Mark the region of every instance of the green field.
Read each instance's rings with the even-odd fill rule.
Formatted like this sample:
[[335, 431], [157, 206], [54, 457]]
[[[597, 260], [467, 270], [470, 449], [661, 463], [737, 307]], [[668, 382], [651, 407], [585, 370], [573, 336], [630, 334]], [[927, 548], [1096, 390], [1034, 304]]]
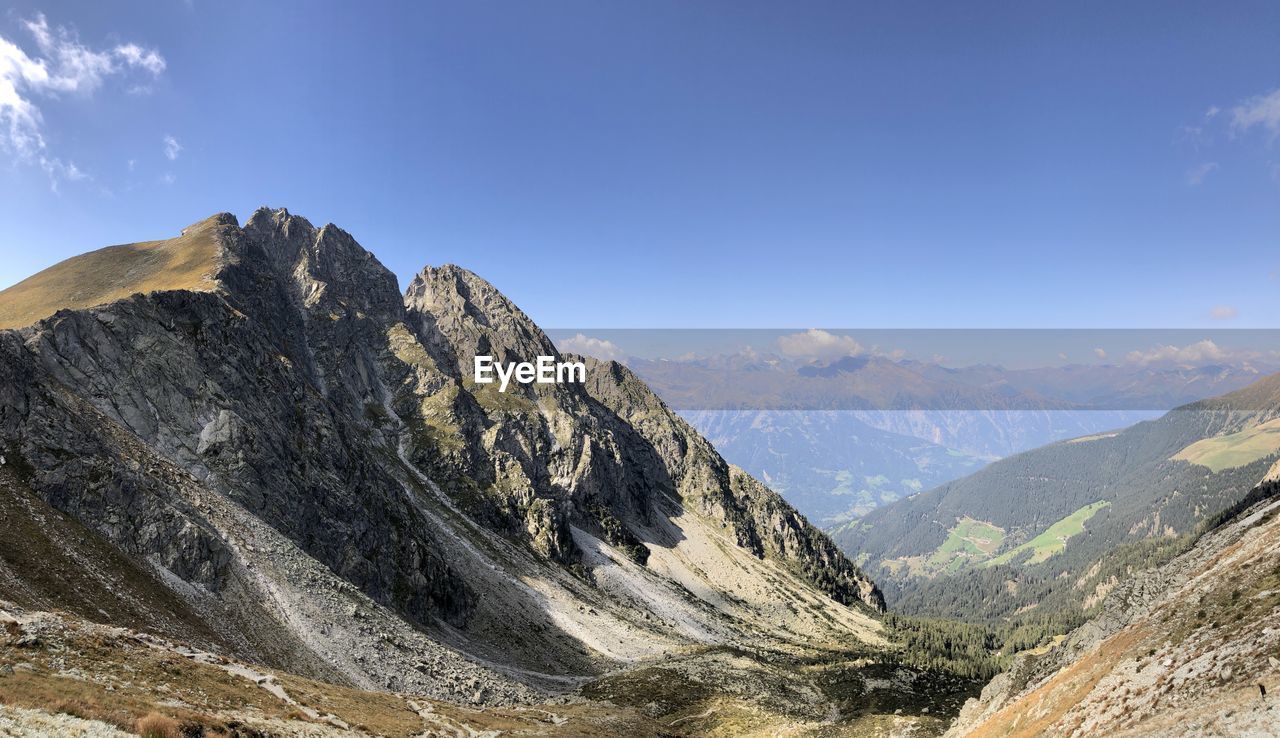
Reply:
[[1203, 439], [1185, 448], [1173, 456], [1171, 460], [1180, 460], [1206, 467], [1215, 473], [1231, 468], [1241, 467], [1280, 451], [1280, 417], [1240, 432]]
[[1069, 539], [1085, 530], [1085, 523], [1100, 510], [1110, 504], [1108, 501], [1100, 501], [1082, 507], [1054, 524], [1031, 540], [987, 562], [983, 566], [988, 566], [1007, 563], [1026, 551], [1033, 551], [1032, 556], [1023, 563], [1027, 565], [1037, 564], [1062, 551]]
[[884, 562], [892, 571], [905, 566], [912, 576], [932, 576], [942, 573], [951, 574], [989, 559], [1004, 541], [1004, 530], [990, 523], [964, 517], [957, 520], [957, 524], [949, 530], [947, 539], [927, 557], [919, 556]]

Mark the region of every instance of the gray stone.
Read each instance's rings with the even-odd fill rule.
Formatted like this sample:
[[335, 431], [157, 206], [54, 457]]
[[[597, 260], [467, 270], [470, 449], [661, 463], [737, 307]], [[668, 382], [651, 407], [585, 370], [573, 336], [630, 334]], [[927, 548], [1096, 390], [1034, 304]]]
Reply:
[[[876, 586], [778, 495], [731, 465], [620, 363], [589, 360], [585, 384], [515, 386], [505, 395], [473, 384], [467, 372], [476, 352], [519, 361], [558, 353], [546, 334], [491, 284], [456, 266], [426, 268], [401, 296], [395, 277], [346, 233], [332, 224], [319, 228], [283, 210], [260, 209], [241, 227], [227, 214], [209, 220], [219, 244], [215, 291], [154, 290], [94, 310], [68, 311], [21, 331], [0, 331], [0, 446], [15, 451], [30, 468], [33, 491], [152, 568], [161, 580], [203, 614], [237, 657], [315, 677], [378, 684], [426, 695], [499, 704], [536, 699], [569, 683], [553, 677], [601, 674], [625, 662], [621, 656], [582, 643], [622, 643], [617, 653], [661, 653], [666, 644], [711, 644], [745, 642], [805, 646], [804, 627], [835, 643], [869, 637], [853, 620], [831, 617], [820, 608], [884, 609]], [[706, 551], [736, 546], [736, 552], [718, 556], [705, 600], [647, 566], [652, 553], [711, 536]], [[644, 604], [599, 584], [591, 572], [605, 566], [662, 600], [657, 618], [635, 610]], [[739, 605], [727, 582], [759, 580], [758, 561], [781, 585], [759, 605]], [[761, 612], [787, 606], [802, 589], [818, 603], [783, 630]], [[377, 650], [380, 633], [398, 647]], [[528, 581], [556, 592], [550, 599]]]

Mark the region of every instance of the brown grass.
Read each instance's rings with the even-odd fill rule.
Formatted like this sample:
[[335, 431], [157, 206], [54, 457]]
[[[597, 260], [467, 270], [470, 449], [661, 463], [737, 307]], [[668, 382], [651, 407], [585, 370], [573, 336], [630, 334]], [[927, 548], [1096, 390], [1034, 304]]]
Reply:
[[171, 717], [155, 712], [151, 712], [136, 721], [134, 728], [141, 738], [181, 738], [181, 725]]
[[83, 719], [92, 719], [93, 709], [83, 701], [64, 699], [53, 705], [53, 712], [64, 714]]
[[83, 309], [116, 301], [134, 294], [165, 290], [210, 291], [214, 286], [213, 277], [218, 265], [220, 231], [229, 227], [212, 218], [189, 227], [183, 235], [172, 239], [107, 247], [66, 260], [0, 292], [0, 329], [24, 327], [48, 317], [62, 309]]
[[284, 716], [285, 720], [290, 720], [306, 722], [312, 722], [311, 717], [306, 713], [300, 709], [293, 709], [286, 712]]

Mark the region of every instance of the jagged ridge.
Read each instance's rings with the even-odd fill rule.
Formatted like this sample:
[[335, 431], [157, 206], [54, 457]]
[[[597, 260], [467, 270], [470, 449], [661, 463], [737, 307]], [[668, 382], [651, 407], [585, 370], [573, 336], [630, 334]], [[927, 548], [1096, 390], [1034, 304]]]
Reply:
[[491, 285], [456, 266], [423, 270], [402, 298], [394, 277], [348, 234], [331, 224], [318, 229], [288, 211], [260, 209], [241, 227], [226, 213], [192, 227], [217, 236], [215, 285], [204, 293], [151, 280], [148, 292], [90, 309], [78, 305], [19, 331], [0, 332], [0, 444], [28, 470], [24, 484], [138, 561], [206, 618], [242, 658], [365, 687], [387, 687], [479, 702], [505, 702], [568, 688], [585, 675], [699, 644], [772, 643], [782, 647], [879, 640], [871, 611], [883, 607], [875, 586], [775, 494], [732, 467], [619, 364], [590, 362], [587, 384], [521, 387], [505, 394], [472, 385], [466, 372], [477, 350], [517, 360], [555, 351], [543, 333]]

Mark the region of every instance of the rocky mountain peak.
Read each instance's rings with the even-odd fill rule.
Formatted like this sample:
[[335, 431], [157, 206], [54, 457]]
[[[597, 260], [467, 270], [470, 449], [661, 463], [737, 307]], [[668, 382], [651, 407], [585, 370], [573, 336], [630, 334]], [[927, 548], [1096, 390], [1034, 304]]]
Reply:
[[315, 228], [305, 217], [293, 215], [285, 208], [271, 208], [267, 206], [259, 206], [245, 223], [244, 229], [248, 234], [259, 235], [273, 233], [278, 233], [287, 236], [294, 231], [312, 232]]
[[[155, 261], [154, 291], [106, 292], [18, 333], [0, 330], [0, 452], [27, 470], [30, 492], [137, 559], [246, 658], [359, 684], [487, 702], [508, 700], [687, 647], [772, 643], [786, 649], [879, 642], [881, 599], [873, 584], [779, 496], [726, 462], [639, 380], [617, 364], [587, 362], [587, 381], [508, 393], [470, 381], [472, 356], [487, 353], [507, 361], [557, 353], [545, 334], [493, 285], [456, 265], [423, 269], [402, 298], [392, 273], [342, 229], [264, 207], [239, 228], [231, 215], [214, 215], [171, 243], [106, 253], [90, 261], [130, 268]], [[72, 284], [76, 267], [49, 284]]]
[[260, 207], [247, 221], [234, 248], [240, 256], [240, 265], [253, 273], [250, 289], [258, 289], [264, 277], [273, 276], [294, 284], [299, 299], [309, 308], [332, 315], [350, 310], [387, 317], [398, 315], [402, 310], [397, 279], [374, 255], [360, 246], [350, 234], [331, 223], [317, 229], [307, 218], [291, 214], [287, 209]]
[[530, 361], [540, 355], [557, 355], [552, 342], [532, 320], [490, 283], [466, 269], [453, 265], [426, 267], [412, 280], [405, 294], [405, 305], [423, 320], [428, 330], [441, 332], [456, 346], [460, 372], [470, 372], [470, 358], [476, 355], [492, 355], [503, 361]]

